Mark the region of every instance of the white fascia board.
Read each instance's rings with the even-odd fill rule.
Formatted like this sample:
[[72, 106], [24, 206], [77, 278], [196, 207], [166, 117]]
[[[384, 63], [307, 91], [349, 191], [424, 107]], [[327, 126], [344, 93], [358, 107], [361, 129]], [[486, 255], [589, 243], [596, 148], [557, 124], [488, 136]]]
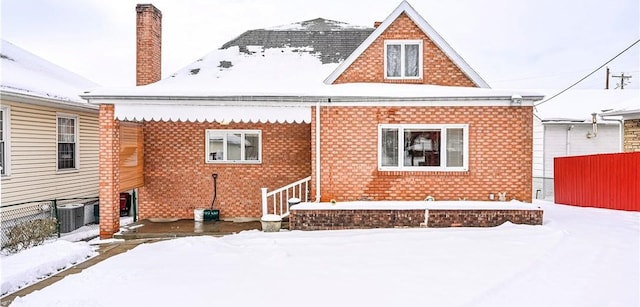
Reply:
[[372, 33], [363, 43], [324, 80], [324, 84], [332, 84], [367, 48], [399, 17], [401, 13], [405, 12], [409, 18], [413, 20], [418, 26], [470, 79], [478, 86], [482, 88], [491, 88], [480, 76], [439, 34], [407, 1], [403, 1]]
[[43, 97], [5, 91], [0, 91], [0, 96], [4, 99], [11, 101], [34, 105], [56, 108], [60, 109], [76, 111], [93, 112], [98, 112], [98, 106], [85, 103], [70, 101], [59, 100], [51, 98], [45, 98]]

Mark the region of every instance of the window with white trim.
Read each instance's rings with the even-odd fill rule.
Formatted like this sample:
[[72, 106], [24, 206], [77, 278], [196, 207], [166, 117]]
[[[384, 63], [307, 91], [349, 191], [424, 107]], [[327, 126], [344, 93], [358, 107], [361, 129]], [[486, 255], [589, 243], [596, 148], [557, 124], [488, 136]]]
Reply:
[[378, 151], [378, 164], [380, 170], [434, 171], [468, 171], [468, 124], [436, 125], [400, 125], [384, 124], [379, 126]]
[[423, 71], [423, 44], [421, 40], [386, 40], [384, 44], [385, 46], [384, 52], [385, 60], [385, 79], [421, 79]]
[[59, 114], [57, 117], [57, 170], [68, 170], [77, 169], [78, 145], [78, 123], [77, 116], [71, 115], [63, 115]]
[[261, 147], [262, 143], [260, 130], [206, 130], [206, 162], [209, 163], [261, 163]]
[[8, 132], [9, 122], [8, 124], [9, 114], [9, 108], [4, 106], [0, 108], [0, 130], [1, 128], [0, 135], [0, 175], [5, 176], [9, 175], [8, 146], [9, 137]]

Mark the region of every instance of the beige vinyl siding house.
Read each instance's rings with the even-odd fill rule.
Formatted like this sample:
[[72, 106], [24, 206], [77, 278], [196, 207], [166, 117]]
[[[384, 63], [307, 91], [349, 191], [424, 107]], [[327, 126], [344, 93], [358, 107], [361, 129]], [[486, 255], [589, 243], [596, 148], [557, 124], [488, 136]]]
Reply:
[[[6, 175], [2, 177], [2, 204], [6, 205], [34, 200], [43, 200], [59, 198], [86, 197], [98, 195], [98, 146], [97, 109], [88, 106], [84, 108], [64, 108], [53, 106], [46, 106], [12, 100], [10, 95], [3, 95], [0, 103], [9, 110], [7, 123], [10, 127], [9, 135], [10, 149], [5, 158], [8, 166]], [[77, 163], [75, 168], [66, 170], [59, 170], [57, 166], [57, 115], [75, 116], [78, 122]]]
[[98, 197], [98, 108], [87, 103], [78, 96], [83, 91], [98, 85], [88, 80], [40, 58], [3, 40], [2, 45], [2, 64], [3, 76], [0, 89], [0, 101], [2, 109], [2, 147], [1, 203], [2, 207], [29, 202], [58, 199]]

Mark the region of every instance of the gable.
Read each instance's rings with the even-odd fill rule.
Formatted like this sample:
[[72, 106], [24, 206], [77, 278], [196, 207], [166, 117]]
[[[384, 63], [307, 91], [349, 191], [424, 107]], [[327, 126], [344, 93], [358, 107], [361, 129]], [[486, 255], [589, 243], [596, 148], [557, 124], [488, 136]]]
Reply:
[[[432, 85], [478, 87], [489, 88], [487, 84], [406, 1], [403, 1], [383, 23], [325, 80], [326, 84], [352, 83], [357, 82], [391, 83], [428, 84]], [[420, 78], [401, 79], [385, 77], [385, 41], [390, 42], [392, 40], [410, 40], [422, 42], [422, 51], [421, 74]]]

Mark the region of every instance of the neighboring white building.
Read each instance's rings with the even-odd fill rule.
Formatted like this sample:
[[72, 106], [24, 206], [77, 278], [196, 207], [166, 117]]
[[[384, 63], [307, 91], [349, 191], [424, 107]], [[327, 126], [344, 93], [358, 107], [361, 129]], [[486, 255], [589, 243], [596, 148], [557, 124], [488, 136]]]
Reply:
[[[625, 109], [630, 101], [638, 101], [640, 97], [638, 90], [570, 90], [536, 107], [534, 114], [533, 193], [533, 199], [553, 199], [554, 157], [623, 152], [623, 137], [621, 121], [609, 117], [604, 120], [599, 114], [612, 109]], [[557, 92], [547, 91], [547, 99]], [[596, 125], [592, 124], [595, 112]]]
[[90, 105], [79, 97], [83, 91], [98, 86], [92, 82], [32, 54], [2, 39], [1, 59], [2, 79], [0, 83], [1, 105], [1, 128], [0, 156], [1, 170], [1, 205], [5, 206], [19, 203], [60, 198], [98, 197], [98, 110], [96, 106]]

